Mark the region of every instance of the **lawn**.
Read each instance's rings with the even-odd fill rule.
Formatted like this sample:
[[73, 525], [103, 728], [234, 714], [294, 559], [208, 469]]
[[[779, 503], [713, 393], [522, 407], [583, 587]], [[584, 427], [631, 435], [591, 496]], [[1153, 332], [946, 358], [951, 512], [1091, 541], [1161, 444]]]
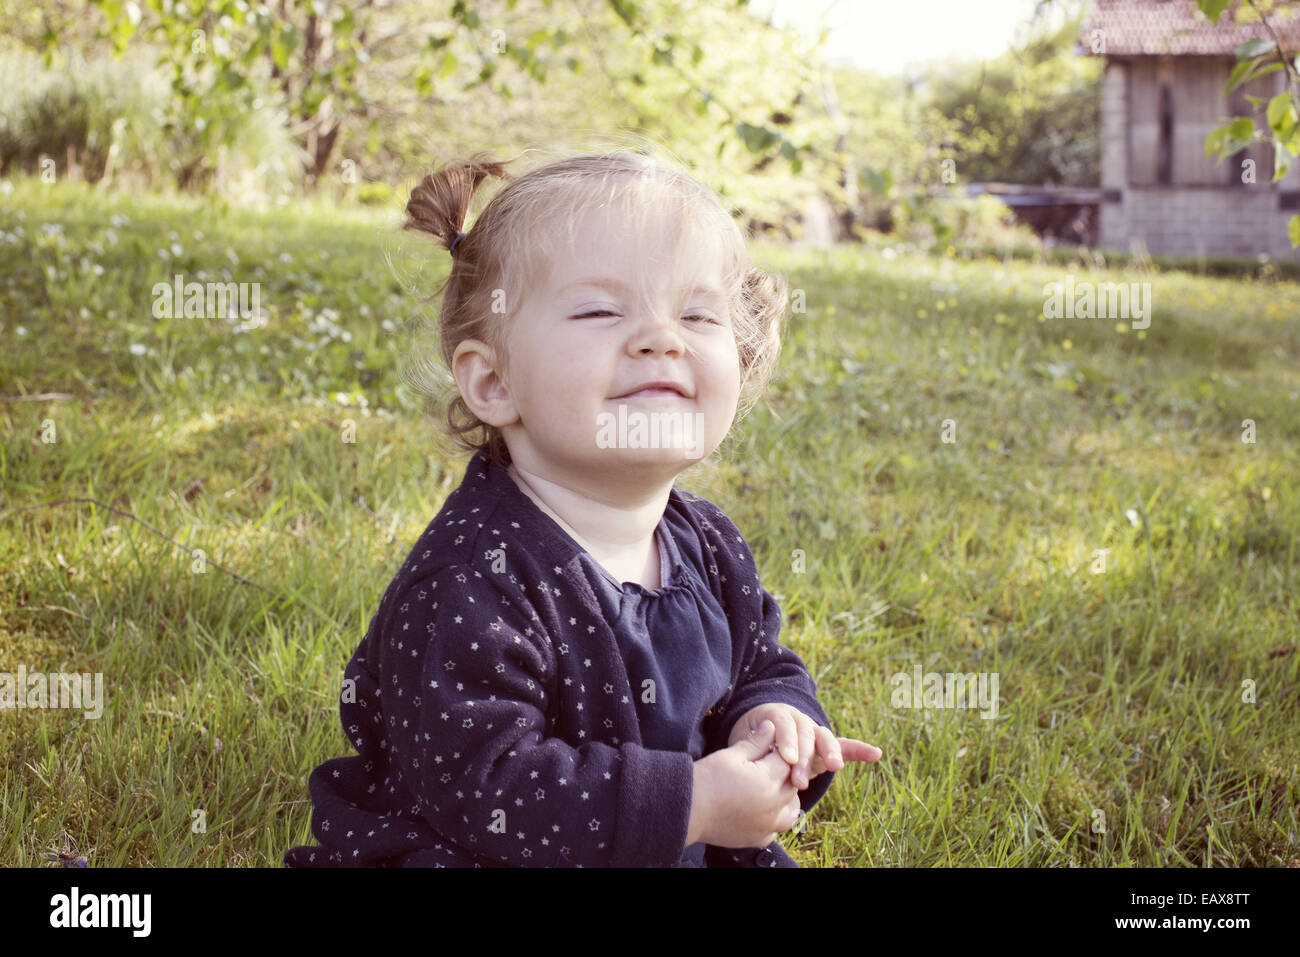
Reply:
[[[913, 255], [886, 248], [819, 251], [755, 244], [755, 259], [787, 276], [796, 296], [772, 390], [711, 458], [682, 475], [679, 484], [720, 504], [744, 533], [785, 616], [781, 640], [807, 662], [837, 733], [881, 746], [881, 762], [847, 768], [787, 846], [803, 866], [1276, 866], [1300, 861], [1300, 562], [1300, 285], [1253, 271], [1231, 279], [1166, 268]], [[92, 866], [277, 866], [286, 847], [310, 840], [306, 775], [325, 758], [352, 753], [338, 722], [337, 684], [392, 574], [464, 472], [464, 460], [439, 454], [417, 400], [401, 383], [407, 328], [451, 261], [439, 247], [397, 229], [397, 210], [342, 211], [302, 204], [257, 214], [194, 199], [132, 198], [19, 179], [0, 205], [0, 597], [0, 672], [102, 672], [108, 703], [97, 720], [63, 709], [0, 713], [0, 865], [32, 866], [72, 848]], [[154, 316], [153, 286], [185, 280], [258, 282], [268, 322]], [[1045, 283], [1150, 282], [1151, 323], [1043, 317]], [[998, 710], [900, 706], [893, 677], [923, 672], [997, 675]]]

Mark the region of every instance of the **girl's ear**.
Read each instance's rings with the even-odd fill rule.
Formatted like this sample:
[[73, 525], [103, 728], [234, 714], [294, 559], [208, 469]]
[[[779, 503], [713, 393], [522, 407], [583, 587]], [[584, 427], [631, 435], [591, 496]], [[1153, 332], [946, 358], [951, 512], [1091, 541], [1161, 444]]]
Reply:
[[470, 410], [483, 423], [499, 428], [519, 422], [519, 416], [507, 384], [499, 374], [494, 350], [480, 340], [466, 339], [457, 346], [452, 359], [452, 371], [463, 399]]

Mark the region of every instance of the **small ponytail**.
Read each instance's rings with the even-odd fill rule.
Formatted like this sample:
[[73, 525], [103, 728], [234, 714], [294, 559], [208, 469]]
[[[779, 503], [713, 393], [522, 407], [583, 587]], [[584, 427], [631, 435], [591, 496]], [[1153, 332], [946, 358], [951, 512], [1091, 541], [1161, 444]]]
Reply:
[[[402, 228], [424, 232], [436, 237], [450, 252], [462, 232], [472, 197], [483, 180], [488, 174], [509, 182], [512, 178], [502, 162], [492, 160], [488, 153], [479, 153], [466, 160], [451, 164], [436, 172], [428, 175], [413, 189], [406, 206], [407, 220]], [[460, 249], [461, 258], [466, 254]]]

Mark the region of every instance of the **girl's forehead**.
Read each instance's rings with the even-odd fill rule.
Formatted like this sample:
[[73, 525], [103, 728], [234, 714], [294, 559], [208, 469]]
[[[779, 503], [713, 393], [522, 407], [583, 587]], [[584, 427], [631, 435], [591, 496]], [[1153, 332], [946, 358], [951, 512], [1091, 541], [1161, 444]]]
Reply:
[[694, 277], [707, 286], [720, 284], [724, 259], [722, 243], [710, 240], [704, 229], [692, 229], [668, 217], [651, 215], [632, 223], [620, 211], [603, 208], [589, 211], [578, 219], [571, 237], [552, 246], [553, 255], [549, 271], [553, 291], [559, 292], [585, 279], [617, 279], [627, 283], [647, 282], [652, 283], [675, 279], [686, 283]]

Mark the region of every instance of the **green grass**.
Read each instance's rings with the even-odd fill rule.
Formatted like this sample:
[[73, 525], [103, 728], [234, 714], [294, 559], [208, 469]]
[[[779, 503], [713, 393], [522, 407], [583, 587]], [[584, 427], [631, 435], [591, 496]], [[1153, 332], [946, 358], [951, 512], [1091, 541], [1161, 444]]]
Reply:
[[[768, 399], [737, 425], [721, 451], [678, 481], [721, 505], [744, 532], [786, 616], [781, 639], [806, 660], [837, 733], [880, 745], [882, 761], [846, 769], [788, 847], [803, 866], [1277, 866], [1300, 859], [1297, 533], [1300, 528], [1300, 288], [1293, 282], [1054, 264], [898, 256], [847, 249], [824, 253], [756, 246], [755, 255], [805, 293], [806, 311], [789, 314], [781, 367]], [[337, 721], [337, 682], [396, 567], [463, 473], [463, 462], [439, 456], [414, 398], [399, 386], [404, 327], [447, 266], [445, 250], [394, 234], [395, 215], [293, 207], [258, 215], [191, 200], [125, 198], [22, 181], [0, 201], [0, 393], [68, 393], [73, 399], [0, 403], [2, 508], [90, 495], [135, 515], [205, 556], [206, 564], [124, 516], [88, 503], [0, 513], [0, 670], [103, 672], [109, 703], [98, 721], [57, 709], [0, 714], [0, 864], [34, 866], [69, 837], [91, 866], [278, 865], [286, 847], [310, 840], [306, 776], [321, 760], [352, 752]], [[240, 333], [233, 321], [153, 318], [151, 286], [173, 275], [222, 281], [225, 266], [235, 281], [261, 281], [269, 325]], [[1152, 282], [1153, 322], [1142, 334], [1115, 320], [1041, 320], [1042, 287], [1069, 272], [1079, 279]], [[991, 721], [970, 710], [894, 708], [890, 675], [924, 671], [998, 673], [1001, 706]], [[343, 419], [356, 421], [356, 443], [340, 441]], [[1256, 442], [1242, 443], [1242, 420], [1255, 420]]]

